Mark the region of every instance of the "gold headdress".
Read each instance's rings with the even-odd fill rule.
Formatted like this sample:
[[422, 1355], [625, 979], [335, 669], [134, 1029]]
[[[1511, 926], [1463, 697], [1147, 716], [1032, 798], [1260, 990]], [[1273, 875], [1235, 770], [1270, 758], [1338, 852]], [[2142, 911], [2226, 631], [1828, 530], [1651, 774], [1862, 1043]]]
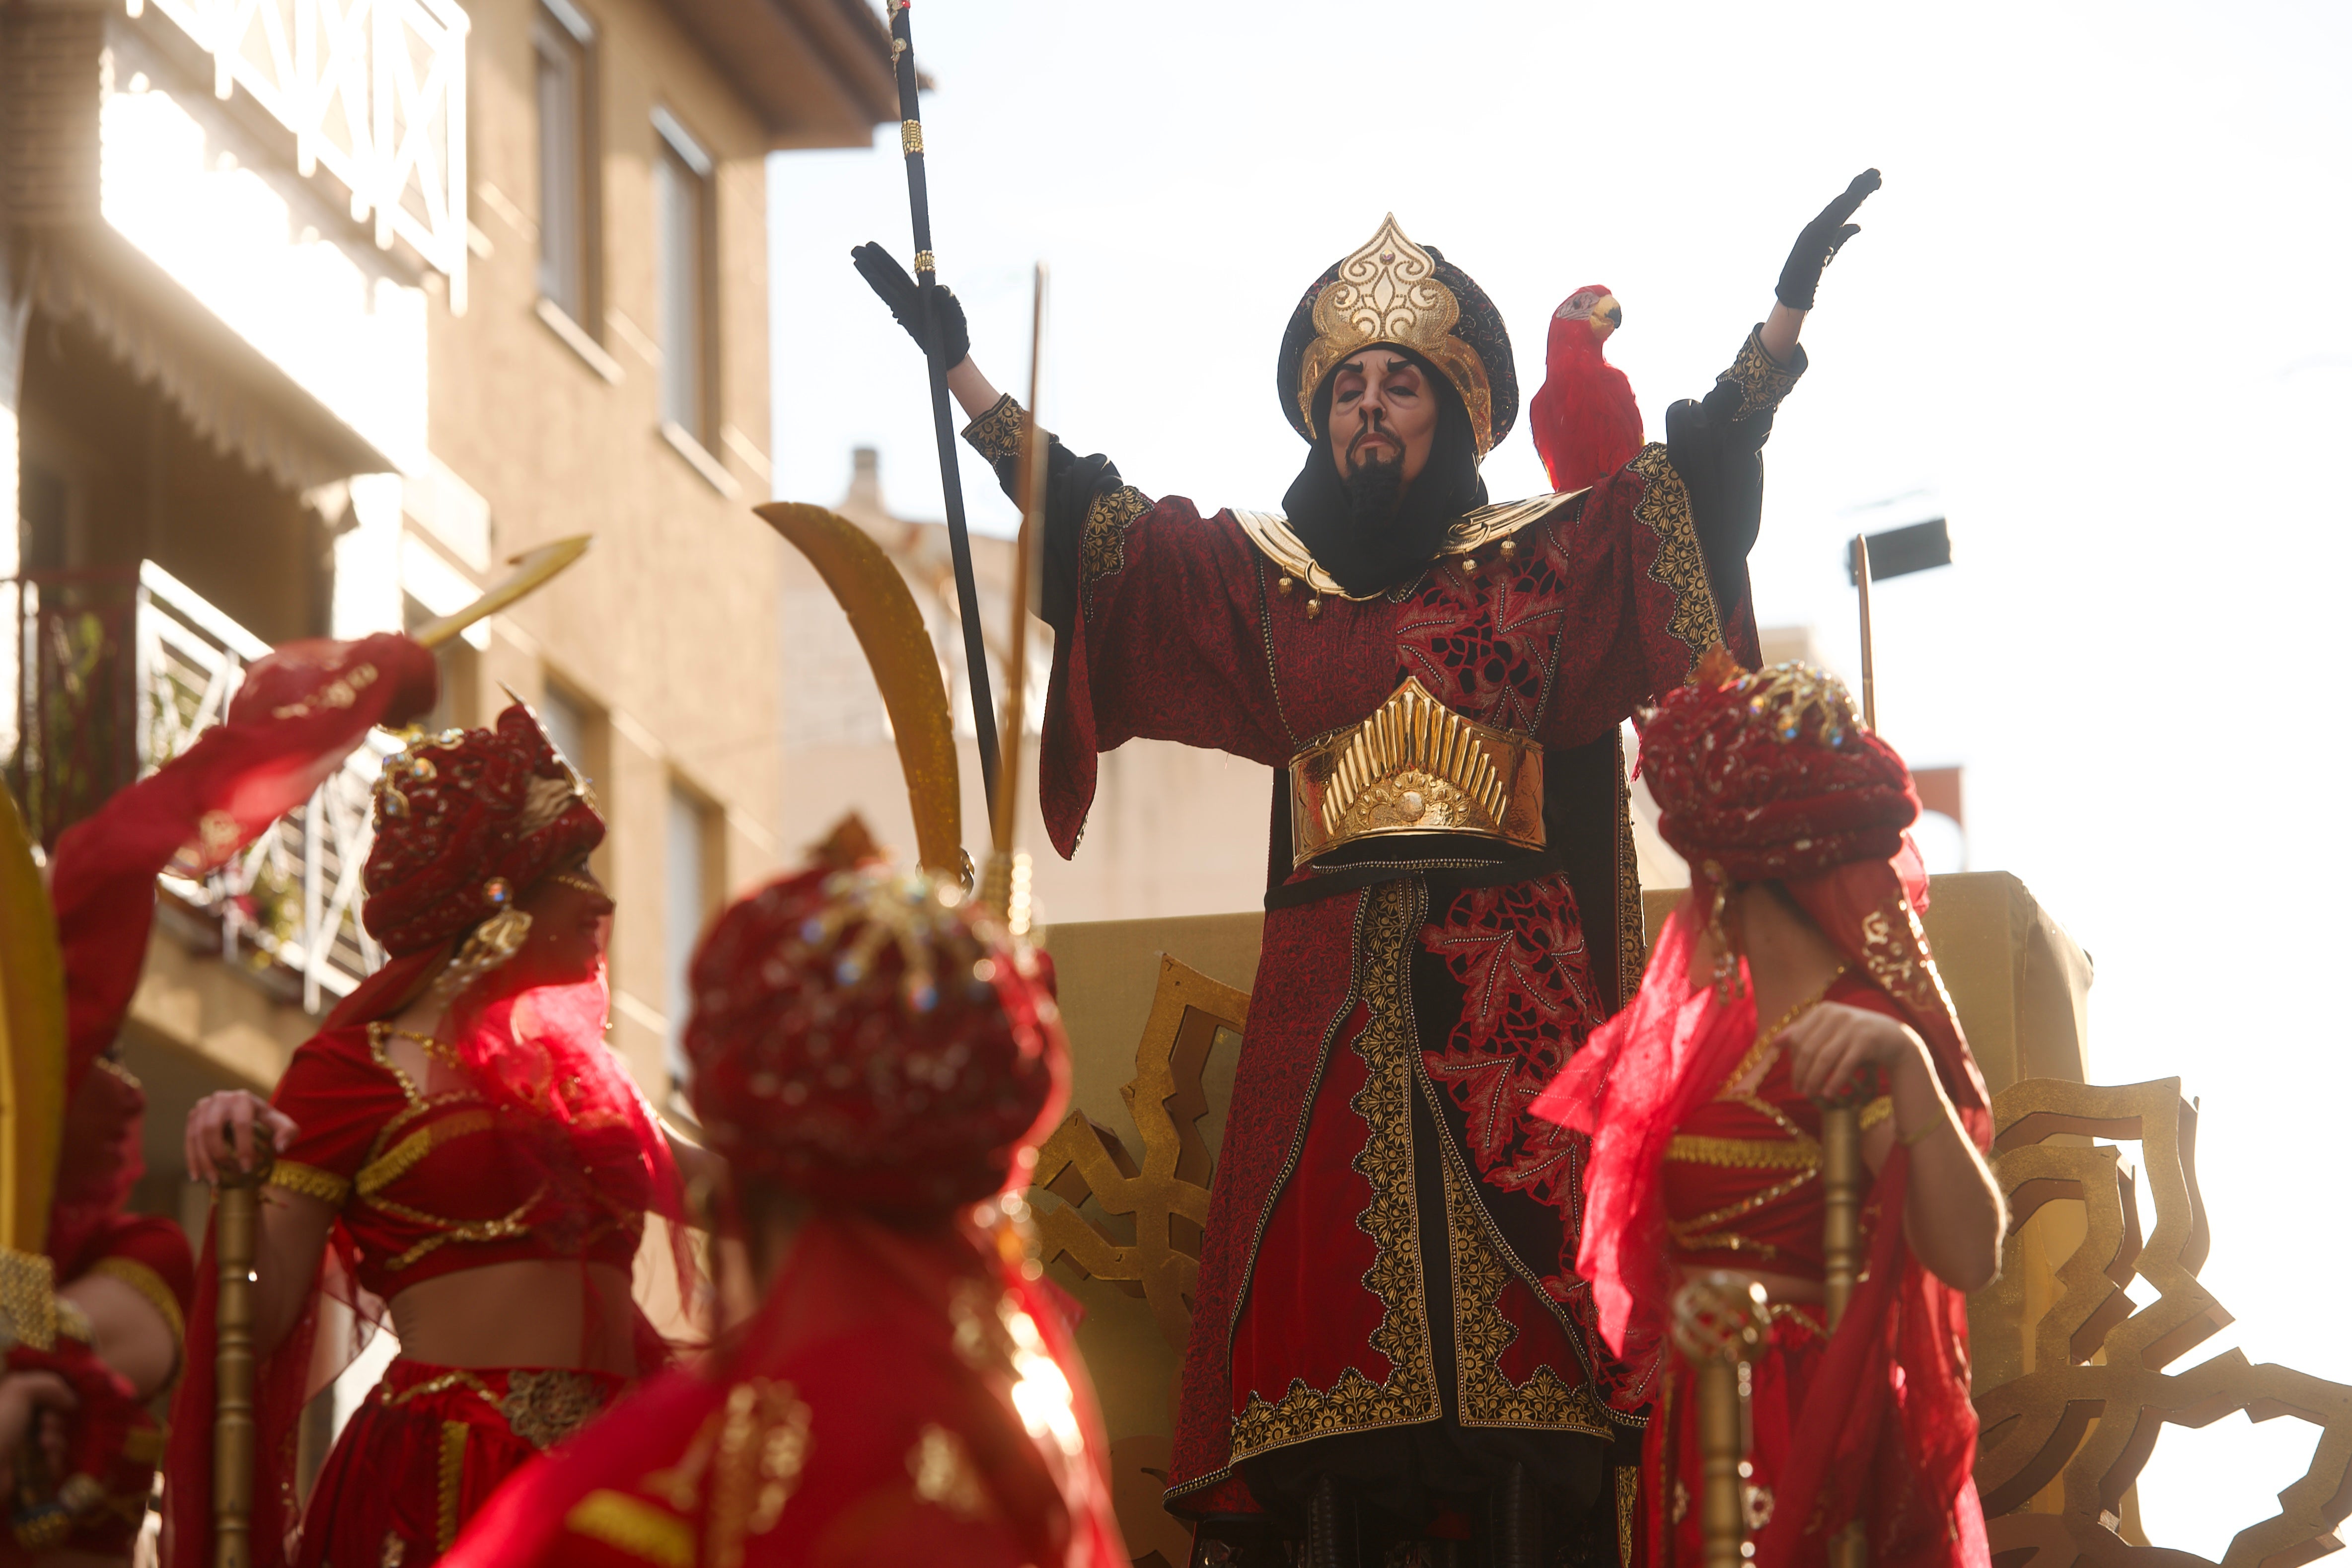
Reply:
[[[1315, 437], [1313, 405], [1317, 391], [1335, 365], [1372, 344], [1391, 343], [1413, 351], [1435, 365], [1459, 393], [1467, 410], [1478, 454], [1482, 458], [1497, 438], [1494, 391], [1486, 358], [1458, 330], [1465, 313], [1460, 285], [1475, 294], [1475, 286], [1435, 253], [1411, 241], [1390, 213], [1371, 238], [1337, 265], [1335, 277], [1312, 296], [1312, 336], [1300, 357], [1294, 394], [1306, 434]], [[1482, 293], [1475, 295], [1474, 315], [1498, 335], [1501, 325]], [[1503, 343], [1503, 372], [1510, 375], [1507, 342]], [[1516, 406], [1515, 383], [1509, 401]]]

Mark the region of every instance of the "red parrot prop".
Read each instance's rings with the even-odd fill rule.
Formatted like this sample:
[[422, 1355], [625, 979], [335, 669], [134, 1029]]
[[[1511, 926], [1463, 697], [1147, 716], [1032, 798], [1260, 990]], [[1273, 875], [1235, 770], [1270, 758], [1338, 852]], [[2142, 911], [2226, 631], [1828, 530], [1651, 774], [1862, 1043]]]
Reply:
[[1587, 489], [1635, 457], [1643, 442], [1643, 419], [1627, 376], [1605, 360], [1602, 344], [1622, 321], [1622, 307], [1604, 285], [1580, 287], [1556, 310], [1549, 324], [1545, 382], [1531, 401], [1529, 420], [1534, 442], [1556, 492]]

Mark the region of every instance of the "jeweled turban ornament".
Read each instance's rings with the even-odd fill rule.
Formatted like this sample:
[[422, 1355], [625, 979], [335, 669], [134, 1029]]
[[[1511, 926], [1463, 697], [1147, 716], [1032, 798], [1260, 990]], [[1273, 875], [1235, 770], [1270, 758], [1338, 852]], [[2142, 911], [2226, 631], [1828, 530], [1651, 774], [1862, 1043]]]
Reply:
[[1391, 213], [1370, 239], [1328, 271], [1301, 301], [1285, 340], [1281, 360], [1286, 400], [1295, 405], [1291, 422], [1310, 440], [1315, 439], [1314, 405], [1318, 390], [1335, 367], [1366, 348], [1384, 342], [1410, 350], [1433, 364], [1463, 399], [1480, 458], [1507, 434], [1517, 414], [1517, 392], [1509, 345], [1497, 311], [1476, 284], [1433, 248], [1423, 247], [1406, 237]]

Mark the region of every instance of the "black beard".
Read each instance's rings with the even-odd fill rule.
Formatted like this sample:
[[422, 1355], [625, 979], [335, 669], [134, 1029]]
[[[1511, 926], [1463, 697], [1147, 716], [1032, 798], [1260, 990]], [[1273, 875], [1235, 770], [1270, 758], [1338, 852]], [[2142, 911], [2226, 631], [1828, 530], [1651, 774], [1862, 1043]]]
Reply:
[[1396, 519], [1405, 489], [1402, 455], [1391, 461], [1372, 458], [1355, 462], [1343, 480], [1354, 525], [1360, 532], [1384, 530]]

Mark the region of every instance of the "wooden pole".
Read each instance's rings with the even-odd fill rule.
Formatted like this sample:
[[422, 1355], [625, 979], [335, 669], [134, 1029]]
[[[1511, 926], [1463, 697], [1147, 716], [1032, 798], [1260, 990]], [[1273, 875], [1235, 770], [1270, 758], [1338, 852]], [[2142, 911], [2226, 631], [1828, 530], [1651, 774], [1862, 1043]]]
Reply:
[[[1862, 1257], [1860, 1214], [1866, 1176], [1861, 1152], [1860, 1098], [1858, 1093], [1840, 1102], [1823, 1104], [1821, 1141], [1823, 1202], [1823, 1238], [1824, 1297], [1829, 1327], [1833, 1334], [1843, 1317], [1858, 1279]], [[1829, 1543], [1830, 1568], [1865, 1568], [1866, 1542], [1861, 1521], [1856, 1519], [1831, 1537]], [[1864, 587], [1864, 668], [1867, 672], [1867, 598]]]
[[1857, 585], [1860, 624], [1862, 696], [1864, 723], [1876, 730], [1874, 705], [1874, 661], [1871, 614], [1871, 574], [1867, 539], [1858, 532], [1851, 545], [1853, 575]]
[[265, 1142], [255, 1170], [224, 1170], [216, 1194], [215, 1228], [217, 1280], [213, 1509], [215, 1523], [214, 1568], [252, 1568], [251, 1523], [257, 1450], [254, 1400], [256, 1361], [254, 1340], [256, 1261], [259, 1244], [259, 1191], [269, 1173], [272, 1158]]
[[1752, 1558], [1746, 1528], [1749, 1426], [1748, 1406], [1752, 1361], [1769, 1319], [1763, 1287], [1737, 1274], [1718, 1270], [1684, 1283], [1673, 1299], [1673, 1339], [1693, 1371], [1701, 1474], [1697, 1503], [1704, 1568], [1743, 1568]]
[[1027, 934], [1026, 863], [1015, 851], [1025, 700], [1029, 608], [1034, 587], [1034, 562], [1043, 537], [1045, 436], [1036, 418], [1041, 392], [1048, 279], [1045, 265], [1037, 264], [1034, 279], [1032, 357], [1030, 395], [1023, 422], [1018, 491], [1023, 518], [1015, 550], [1000, 769], [992, 784], [991, 808], [993, 846], [982, 880], [982, 897], [1016, 937]]

